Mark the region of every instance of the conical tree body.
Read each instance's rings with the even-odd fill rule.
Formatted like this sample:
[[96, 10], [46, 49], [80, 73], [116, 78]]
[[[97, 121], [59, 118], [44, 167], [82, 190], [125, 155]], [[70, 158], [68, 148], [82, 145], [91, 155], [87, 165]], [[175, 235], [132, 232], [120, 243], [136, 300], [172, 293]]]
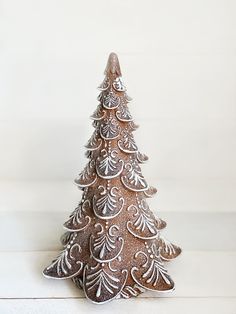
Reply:
[[181, 249], [160, 236], [160, 230], [166, 226], [165, 222], [153, 214], [148, 205], [146, 199], [156, 194], [156, 189], [150, 186], [142, 174], [140, 165], [148, 159], [146, 155], [139, 152], [133, 133], [137, 127], [134, 123], [127, 104], [131, 99], [126, 93], [126, 88], [122, 82], [119, 62], [116, 54], [112, 53], [109, 57], [105, 73], [105, 78], [100, 87], [101, 92], [98, 97], [99, 104], [92, 116], [94, 131], [86, 146], [89, 162], [76, 180], [78, 187], [83, 190], [82, 200], [64, 225], [68, 231], [63, 238], [64, 249], [61, 253], [44, 272], [44, 276], [60, 279], [72, 278], [75, 283], [83, 289], [87, 298], [96, 303], [103, 303], [118, 297], [126, 297], [135, 296], [146, 290], [167, 291], [173, 290], [174, 284], [162, 261], [172, 259], [180, 254]]

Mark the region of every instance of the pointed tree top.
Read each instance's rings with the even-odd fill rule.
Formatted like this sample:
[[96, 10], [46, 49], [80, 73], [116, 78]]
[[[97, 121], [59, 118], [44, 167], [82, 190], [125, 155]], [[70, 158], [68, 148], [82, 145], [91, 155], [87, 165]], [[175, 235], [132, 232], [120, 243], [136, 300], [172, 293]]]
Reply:
[[107, 63], [107, 64], [104, 75], [115, 75], [119, 76], [123, 75], [121, 73], [120, 66], [117, 54], [113, 52], [111, 53], [110, 54]]

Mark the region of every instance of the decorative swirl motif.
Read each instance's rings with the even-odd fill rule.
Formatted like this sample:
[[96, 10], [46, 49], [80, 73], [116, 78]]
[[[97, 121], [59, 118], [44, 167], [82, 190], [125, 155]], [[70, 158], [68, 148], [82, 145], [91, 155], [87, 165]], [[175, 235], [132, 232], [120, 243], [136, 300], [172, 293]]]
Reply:
[[91, 185], [96, 181], [97, 177], [97, 175], [95, 171], [95, 161], [93, 160], [91, 160], [86, 166], [82, 172], [79, 176], [79, 177], [75, 179], [75, 183], [81, 188], [83, 188]]
[[177, 257], [181, 252], [181, 248], [172, 243], [168, 240], [166, 239], [162, 236], [160, 236], [156, 242], [156, 247], [157, 245], [159, 253], [161, 257], [161, 258], [168, 261]]
[[133, 153], [139, 150], [135, 142], [133, 135], [126, 130], [123, 130], [121, 133], [122, 138], [118, 141], [118, 147], [124, 152], [129, 153]]
[[[150, 217], [152, 218], [155, 223], [155, 227], [159, 230], [160, 230], [166, 227], [166, 222], [160, 218], [159, 217], [155, 217], [155, 216], [152, 211], [150, 211], [149, 207], [145, 199], [142, 199], [141, 202], [138, 200], [139, 203], [141, 208], [147, 213], [148, 212]], [[144, 193], [146, 192], [145, 190]], [[155, 189], [154, 187], [153, 189]]]
[[108, 89], [110, 85], [110, 81], [108, 77], [105, 77], [102, 83], [98, 88], [98, 89], [103, 91]]
[[148, 160], [148, 156], [142, 153], [141, 153], [138, 151], [136, 155], [137, 159], [139, 163], [144, 163]]
[[111, 219], [117, 216], [121, 211], [124, 205], [124, 198], [120, 197], [119, 194], [119, 189], [116, 187], [109, 188], [105, 189], [103, 186], [99, 186], [98, 189], [100, 192], [100, 196], [94, 195], [93, 200], [93, 209], [95, 214], [98, 218], [105, 219]]
[[[134, 281], [139, 285], [144, 288], [148, 290], [165, 291], [170, 291], [174, 289], [174, 283], [171, 279], [168, 273], [161, 260], [160, 256], [156, 254], [152, 247], [147, 250], [148, 255], [142, 251], [138, 251], [135, 255], [135, 259], [141, 258], [141, 264], [137, 267], [132, 267], [131, 271], [131, 275]], [[145, 259], [145, 261], [142, 260]]]
[[109, 301], [115, 298], [120, 292], [123, 288], [125, 284], [127, 277], [127, 270], [117, 271], [111, 271], [107, 264], [102, 263], [102, 264], [99, 263], [94, 267], [86, 265], [84, 269], [84, 282], [83, 284], [86, 297], [95, 303], [99, 303], [101, 304]]
[[132, 162], [134, 163], [127, 163], [124, 168], [123, 175], [121, 178], [121, 180], [125, 187], [133, 191], [144, 191], [148, 189], [148, 185], [143, 176], [140, 168], [136, 162]]
[[78, 243], [76, 243], [77, 233], [74, 233], [72, 240], [69, 243], [66, 247], [57, 258], [53, 261], [51, 265], [46, 268], [43, 273], [45, 277], [51, 277], [57, 279], [62, 279], [71, 278], [80, 274], [82, 270], [83, 266], [83, 264], [79, 259], [80, 254], [81, 256], [82, 250]]
[[91, 207], [90, 201], [88, 199], [86, 200], [78, 205], [78, 206], [73, 212], [70, 216], [69, 220], [64, 223], [64, 227], [69, 230], [72, 231], [80, 231], [84, 229], [88, 226], [91, 221], [91, 219], [89, 216], [88, 211]]
[[[91, 234], [90, 241], [90, 251], [92, 256], [96, 261], [101, 262], [109, 262], [117, 258], [121, 252], [123, 247], [124, 242], [123, 238], [115, 234], [119, 231], [119, 227], [116, 225], [112, 225], [107, 232], [106, 230], [105, 232], [103, 225], [99, 223], [95, 223], [95, 228], [99, 226], [102, 229], [98, 232], [96, 237], [92, 235]], [[112, 232], [114, 231], [115, 233]]]
[[116, 115], [117, 119], [123, 122], [129, 122], [133, 120], [133, 119], [126, 104], [121, 104], [119, 108], [119, 110], [117, 110]]
[[123, 298], [127, 299], [131, 297], [135, 297], [139, 295], [141, 293], [145, 292], [145, 289], [140, 286], [136, 284], [133, 285], [135, 286], [125, 286], [121, 292], [120, 296]]
[[133, 217], [135, 218], [134, 221], [129, 220], [127, 223], [127, 228], [130, 233], [136, 237], [143, 239], [153, 239], [157, 238], [159, 234], [159, 230], [157, 229], [156, 222], [153, 218], [150, 213], [152, 213], [143, 206], [143, 202], [138, 203], [138, 207], [134, 205], [130, 205], [127, 210], [129, 211], [132, 210], [134, 211]]
[[100, 120], [104, 118], [106, 113], [105, 112], [102, 108], [101, 104], [100, 106], [99, 104], [97, 108], [91, 116], [92, 119], [98, 121], [96, 120]]
[[99, 134], [97, 130], [95, 130], [88, 142], [85, 146], [88, 150], [96, 150], [101, 146], [102, 142], [101, 137], [100, 139]]
[[[113, 53], [109, 58], [104, 80], [100, 86], [101, 91], [98, 97], [99, 105], [92, 115], [94, 131], [86, 146], [87, 150], [86, 155], [90, 161], [75, 181], [84, 192], [81, 201], [64, 225], [69, 231], [63, 235], [62, 242], [64, 249], [61, 253], [44, 272], [45, 276], [60, 279], [71, 278], [77, 286], [83, 289], [87, 298], [96, 303], [104, 303], [116, 298], [135, 296], [146, 290], [168, 291], [174, 289], [174, 284], [167, 272], [162, 262], [177, 256], [181, 250], [175, 245], [160, 236], [159, 230], [165, 226], [165, 221], [155, 217], [149, 209], [145, 199], [151, 196], [156, 192], [155, 188], [149, 187], [141, 171], [139, 163], [145, 162], [148, 158], [139, 152], [132, 133], [137, 127], [133, 120], [127, 105], [131, 99], [126, 93], [126, 88], [123, 83], [117, 56]], [[127, 248], [124, 247], [124, 241], [128, 241]]]
[[102, 104], [105, 109], [113, 109], [117, 108], [120, 104], [120, 97], [119, 97], [111, 90], [110, 89], [109, 93], [104, 95]]
[[101, 149], [101, 156], [98, 157], [96, 161], [96, 169], [98, 176], [102, 178], [109, 179], [113, 178], [117, 176], [122, 172], [124, 163], [123, 160], [119, 159], [116, 154], [118, 154], [116, 150], [110, 151], [109, 152], [105, 149]]
[[117, 121], [113, 118], [111, 117], [103, 119], [103, 122], [100, 127], [100, 134], [103, 139], [107, 140], [114, 139], [118, 137], [120, 132], [120, 128]]
[[117, 91], [123, 92], [126, 91], [126, 87], [124, 85], [121, 77], [117, 77], [113, 82], [113, 88]]

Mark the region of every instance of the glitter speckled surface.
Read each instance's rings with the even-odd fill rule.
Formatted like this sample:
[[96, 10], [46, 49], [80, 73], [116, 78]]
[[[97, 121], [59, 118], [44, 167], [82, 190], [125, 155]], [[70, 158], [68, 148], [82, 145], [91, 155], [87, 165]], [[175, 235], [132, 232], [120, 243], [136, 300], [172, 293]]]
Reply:
[[147, 156], [139, 152], [132, 133], [137, 127], [134, 123], [128, 108], [128, 103], [131, 99], [126, 93], [126, 88], [122, 80], [119, 62], [116, 54], [110, 53], [105, 73], [105, 79], [99, 88], [101, 92], [98, 98], [99, 104], [92, 117], [95, 130], [86, 146], [86, 155], [90, 161], [75, 181], [79, 188], [83, 190], [82, 200], [64, 225], [69, 231], [63, 238], [64, 249], [59, 256], [44, 271], [44, 276], [59, 279], [73, 278], [76, 285], [83, 288], [87, 298], [96, 303], [104, 303], [118, 297], [128, 298], [137, 295], [145, 290], [170, 291], [174, 289], [174, 283], [167, 271], [164, 261], [173, 259], [180, 254], [181, 249], [165, 239], [160, 234], [160, 230], [166, 226], [165, 222], [153, 214], [148, 205], [146, 199], [156, 193], [156, 189], [150, 186], [142, 175], [140, 164], [148, 160]]

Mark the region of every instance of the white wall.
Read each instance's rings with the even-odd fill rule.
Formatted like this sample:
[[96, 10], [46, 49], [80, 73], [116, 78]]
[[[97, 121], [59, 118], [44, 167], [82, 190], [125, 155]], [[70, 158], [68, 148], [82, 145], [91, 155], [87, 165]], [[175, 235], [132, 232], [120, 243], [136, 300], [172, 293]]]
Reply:
[[[85, 163], [83, 146], [90, 136], [92, 131], [90, 116], [98, 104], [96, 87], [101, 82], [108, 55], [112, 50], [118, 53], [129, 94], [134, 99], [129, 108], [141, 128], [134, 134], [140, 150], [148, 154], [151, 160], [142, 167], [148, 182], [159, 189], [159, 194], [148, 202], [153, 212], [168, 222], [165, 235], [183, 248], [182, 258], [167, 267], [176, 282], [177, 289], [170, 297], [154, 299], [154, 294], [145, 294], [136, 300], [114, 301], [108, 308], [101, 307], [101, 313], [128, 313], [135, 305], [139, 314], [148, 308], [150, 313], [173, 313], [230, 314], [235, 313], [236, 303], [235, 284], [236, 244], [236, 166], [236, 0], [13, 0], [0, 0], [0, 314], [80, 313], [100, 313], [97, 307], [86, 302], [70, 280], [57, 282], [44, 279], [41, 272], [61, 246], [59, 242], [63, 223], [80, 199], [81, 193], [73, 184], [73, 179], [82, 169]], [[219, 272], [223, 264], [228, 273]]]
[[235, 139], [236, 131], [236, 2], [232, 0], [171, 0], [167, 1], [149, 0], [145, 1], [135, 0], [118, 1], [108, 0], [91, 1], [69, 0], [42, 0], [38, 1], [26, 0], [2, 0], [0, 6], [0, 27], [1, 31], [0, 52], [1, 56], [0, 60], [0, 180], [72, 180], [83, 167], [85, 161], [83, 155], [85, 150], [82, 146], [90, 136], [92, 129], [89, 117], [96, 107], [97, 86], [103, 78], [103, 72], [109, 52], [114, 51], [118, 53], [123, 71], [123, 76], [130, 94], [134, 100], [129, 107], [141, 129], [135, 133], [140, 148], [150, 156], [150, 162], [145, 166], [144, 173], [152, 179], [195, 180], [221, 179], [225, 181], [236, 179], [236, 143]]

